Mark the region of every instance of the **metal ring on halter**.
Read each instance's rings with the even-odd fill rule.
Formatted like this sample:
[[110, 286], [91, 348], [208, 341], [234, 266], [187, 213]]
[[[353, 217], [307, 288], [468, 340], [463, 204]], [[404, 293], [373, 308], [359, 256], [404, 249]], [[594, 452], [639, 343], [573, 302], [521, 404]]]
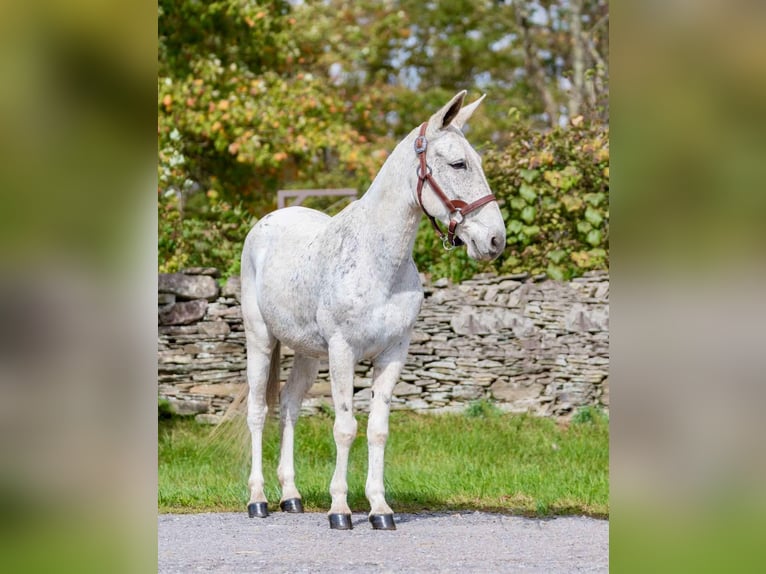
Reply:
[[421, 172], [421, 167], [419, 164], [417, 167], [417, 174], [420, 180], [421, 179], [426, 179], [427, 176], [432, 174], [432, 170], [430, 166], [431, 165], [426, 164], [427, 175], [422, 175]]
[[447, 236], [446, 235], [442, 237], [442, 243], [443, 247], [446, 251], [450, 251], [454, 249], [455, 249], [456, 246], [452, 244]]

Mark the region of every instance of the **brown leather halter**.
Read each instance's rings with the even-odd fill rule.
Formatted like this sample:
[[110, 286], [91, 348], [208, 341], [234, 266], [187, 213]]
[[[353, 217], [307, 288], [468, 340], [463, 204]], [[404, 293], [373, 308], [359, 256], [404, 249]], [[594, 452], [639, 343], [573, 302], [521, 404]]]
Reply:
[[[417, 196], [421, 209], [429, 219], [435, 231], [442, 241], [445, 249], [449, 250], [464, 243], [455, 233], [458, 225], [463, 222], [466, 215], [478, 209], [486, 204], [496, 200], [495, 196], [491, 193], [469, 204], [459, 199], [450, 200], [433, 178], [431, 169], [426, 162], [426, 151], [428, 143], [425, 136], [427, 125], [427, 121], [420, 125], [419, 134], [414, 143], [415, 151], [419, 158], [420, 163], [417, 169], [418, 180], [417, 189]], [[449, 210], [449, 222], [447, 235], [442, 231], [437, 222], [435, 217], [427, 212], [422, 201], [422, 191], [426, 180], [436, 195]]]

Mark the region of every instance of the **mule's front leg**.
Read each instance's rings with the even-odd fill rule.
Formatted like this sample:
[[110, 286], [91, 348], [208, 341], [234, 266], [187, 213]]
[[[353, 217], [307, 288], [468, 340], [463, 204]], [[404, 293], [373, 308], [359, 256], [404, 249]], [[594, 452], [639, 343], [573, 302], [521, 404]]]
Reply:
[[355, 357], [350, 347], [343, 341], [331, 341], [329, 349], [329, 365], [333, 399], [335, 411], [334, 436], [336, 447], [336, 466], [330, 486], [330, 492], [332, 499], [332, 505], [328, 514], [331, 528], [336, 529], [352, 529], [351, 511], [347, 503], [347, 473], [349, 452], [357, 431], [357, 422], [353, 415], [353, 384]]
[[391, 530], [396, 529], [393, 517], [393, 512], [385, 500], [384, 477], [384, 455], [388, 434], [390, 404], [394, 388], [406, 359], [408, 340], [405, 340], [377, 358], [374, 363], [374, 376], [367, 433], [368, 443], [368, 473], [365, 492], [371, 506], [369, 519], [374, 529]]

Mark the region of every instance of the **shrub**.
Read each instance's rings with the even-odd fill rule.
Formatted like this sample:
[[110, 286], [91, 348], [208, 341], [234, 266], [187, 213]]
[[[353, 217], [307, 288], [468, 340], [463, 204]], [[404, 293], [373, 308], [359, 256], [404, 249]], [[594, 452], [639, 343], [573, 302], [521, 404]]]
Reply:
[[174, 272], [188, 266], [216, 267], [221, 270], [223, 277], [239, 274], [241, 249], [247, 234], [256, 221], [239, 203], [234, 205], [217, 199], [214, 192], [209, 192], [208, 195], [198, 194], [192, 197], [199, 200], [199, 205], [187, 205], [184, 210], [179, 209], [178, 196], [168, 191], [165, 196], [160, 195], [158, 220], [159, 225], [158, 255], [160, 272]]
[[506, 225], [508, 247], [503, 255], [493, 265], [501, 273], [526, 271], [532, 273], [544, 272], [553, 279], [565, 280], [591, 269], [606, 269], [608, 265], [609, 146], [608, 129], [582, 125], [543, 133], [520, 127], [512, 139], [512, 143], [502, 151], [492, 150], [485, 155], [485, 172], [491, 187], [498, 198]]

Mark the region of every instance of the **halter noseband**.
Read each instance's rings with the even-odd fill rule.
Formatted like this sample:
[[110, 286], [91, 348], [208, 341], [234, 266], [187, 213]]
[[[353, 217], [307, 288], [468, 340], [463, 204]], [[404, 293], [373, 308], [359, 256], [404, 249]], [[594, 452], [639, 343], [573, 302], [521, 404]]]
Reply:
[[[441, 240], [445, 249], [449, 250], [464, 243], [455, 234], [457, 226], [464, 221], [464, 217], [469, 213], [478, 209], [486, 204], [496, 200], [495, 196], [491, 193], [469, 204], [459, 199], [450, 200], [433, 178], [431, 170], [426, 161], [426, 151], [428, 143], [425, 134], [427, 126], [427, 121], [420, 125], [419, 134], [415, 141], [414, 147], [420, 163], [417, 169], [418, 180], [417, 189], [417, 196], [421, 209], [429, 219], [435, 231]], [[436, 195], [449, 210], [449, 222], [447, 235], [441, 230], [434, 216], [427, 212], [422, 201], [422, 191], [426, 180]]]

